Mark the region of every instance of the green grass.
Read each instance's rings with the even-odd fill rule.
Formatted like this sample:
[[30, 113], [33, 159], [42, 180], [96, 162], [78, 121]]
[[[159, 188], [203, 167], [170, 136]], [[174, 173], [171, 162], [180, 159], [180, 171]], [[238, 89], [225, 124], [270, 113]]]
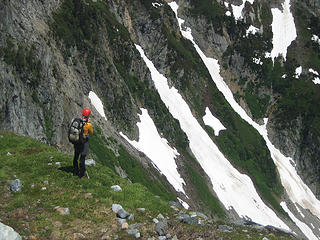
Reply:
[[[139, 183], [130, 183], [116, 175], [110, 168], [98, 162], [96, 167], [87, 167], [90, 176], [90, 180], [84, 179], [80, 179], [72, 176], [72, 156], [61, 153], [54, 148], [40, 143], [30, 138], [17, 136], [11, 133], [1, 131], [0, 146], [0, 178], [2, 198], [0, 201], [0, 217], [6, 223], [18, 230], [22, 231], [24, 223], [28, 222], [30, 232], [25, 234], [37, 233], [43, 239], [54, 230], [54, 226], [50, 223], [57, 221], [62, 221], [65, 225], [63, 230], [68, 232], [67, 227], [73, 225], [73, 221], [80, 219], [87, 221], [109, 224], [115, 216], [104, 219], [95, 211], [106, 209], [106, 214], [110, 214], [110, 208], [112, 203], [116, 203], [120, 204], [128, 211], [136, 215], [137, 220], [140, 216], [136, 214], [136, 208], [143, 207], [147, 209], [147, 214], [155, 216], [159, 213], [165, 214], [169, 212], [169, 206], [166, 201], [159, 199], [145, 187]], [[21, 193], [10, 193], [7, 188], [12, 180], [19, 177], [23, 185]], [[7, 214], [14, 214], [18, 209], [23, 209], [24, 214], [28, 216], [30, 220], [15, 219], [17, 218], [6, 218]], [[53, 208], [56, 206], [67, 207], [70, 209], [70, 216], [62, 216]], [[123, 190], [122, 192], [115, 192], [110, 189], [111, 185], [119, 184]], [[84, 198], [85, 193], [92, 193], [93, 198]], [[46, 180], [50, 183], [47, 185], [43, 184]], [[45, 186], [47, 190], [40, 190]], [[55, 162], [60, 162], [60, 165], [56, 165]], [[8, 151], [12, 154], [7, 156]]]

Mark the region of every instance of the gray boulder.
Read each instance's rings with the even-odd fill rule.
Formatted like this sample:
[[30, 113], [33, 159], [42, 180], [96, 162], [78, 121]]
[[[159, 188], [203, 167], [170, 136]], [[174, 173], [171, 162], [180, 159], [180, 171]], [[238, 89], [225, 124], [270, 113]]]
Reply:
[[169, 201], [168, 204], [175, 207], [180, 208], [184, 208], [182, 204], [178, 202], [173, 201]]
[[0, 240], [20, 240], [22, 239], [21, 236], [10, 227], [6, 225], [5, 225], [0, 222]]
[[222, 232], [226, 233], [230, 233], [234, 230], [233, 229], [231, 226], [225, 225], [219, 225], [218, 228], [219, 231]]
[[130, 213], [129, 213], [122, 208], [117, 212], [117, 217], [124, 219], [130, 216]]
[[21, 192], [22, 188], [22, 185], [20, 179], [14, 179], [16, 180], [12, 180], [10, 184], [10, 190], [13, 192]]
[[88, 159], [86, 160], [85, 161], [85, 165], [88, 166], [96, 166], [96, 162], [92, 159]]
[[140, 238], [140, 234], [139, 230], [135, 229], [128, 229], [127, 232], [129, 235], [134, 235], [136, 239], [137, 238]]
[[188, 216], [188, 217], [182, 219], [181, 221], [187, 224], [192, 225], [200, 225], [199, 219], [196, 217], [192, 217]]
[[156, 223], [156, 227], [155, 229], [159, 236], [164, 236], [166, 235], [167, 227], [167, 223], [163, 221], [158, 221], [160, 222]]
[[112, 210], [114, 213], [118, 213], [119, 210], [124, 208], [119, 204], [112, 204]]
[[126, 222], [126, 219], [118, 218], [117, 219], [118, 223], [121, 225]]
[[122, 188], [118, 185], [115, 185], [111, 186], [111, 189], [116, 192], [121, 192], [122, 190]]

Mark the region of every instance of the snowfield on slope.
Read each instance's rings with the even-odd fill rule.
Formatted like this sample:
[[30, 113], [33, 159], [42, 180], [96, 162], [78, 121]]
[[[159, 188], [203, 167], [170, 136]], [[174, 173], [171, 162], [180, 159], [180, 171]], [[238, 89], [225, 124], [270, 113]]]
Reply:
[[175, 160], [179, 154], [176, 149], [171, 148], [168, 144], [167, 140], [161, 137], [158, 132], [156, 127], [152, 119], [149, 115], [146, 109], [141, 108], [142, 114], [139, 115], [141, 121], [137, 123], [139, 130], [139, 141], [132, 141], [120, 131], [120, 135], [123, 137], [132, 145], [138, 150], [146, 154], [151, 160], [156, 169], [158, 169], [160, 173], [165, 175], [170, 184], [174, 187], [176, 191], [181, 192], [185, 194], [183, 187], [185, 185], [185, 181], [181, 177], [177, 170], [177, 166]]
[[273, 61], [277, 57], [281, 54], [286, 61], [287, 49], [291, 43], [291, 42], [295, 40], [297, 36], [293, 15], [290, 11], [290, 0], [286, 0], [282, 5], [283, 11], [277, 8], [273, 8], [271, 9], [273, 17], [272, 27], [273, 37], [273, 48], [271, 52], [271, 57]]
[[101, 116], [103, 118], [106, 120], [108, 119], [106, 118], [103, 106], [103, 104], [99, 97], [92, 91], [90, 91], [88, 96], [92, 104]]
[[189, 145], [191, 150], [202, 167], [211, 180], [214, 190], [223, 204], [228, 209], [233, 209], [237, 212], [239, 216], [247, 219], [251, 219], [256, 222], [265, 225], [271, 225], [288, 230], [288, 226], [268, 207], [266, 206], [257, 193], [251, 180], [247, 175], [241, 173], [233, 167], [230, 163], [219, 150], [205, 131], [194, 117], [189, 107], [177, 90], [173, 87], [169, 87], [167, 79], [161, 74], [157, 70], [154, 65], [146, 56], [143, 50], [140, 46], [136, 45], [137, 49], [140, 53], [151, 73], [151, 77], [160, 96], [174, 118], [178, 120], [182, 129], [186, 134], [189, 140]]

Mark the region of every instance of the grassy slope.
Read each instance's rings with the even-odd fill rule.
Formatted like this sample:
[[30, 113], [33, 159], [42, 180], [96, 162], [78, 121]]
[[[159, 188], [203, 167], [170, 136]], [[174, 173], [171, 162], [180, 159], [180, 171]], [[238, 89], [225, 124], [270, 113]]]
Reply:
[[[81, 232], [80, 226], [90, 229], [92, 238], [99, 237], [94, 234], [101, 234], [101, 229], [106, 228], [111, 231], [117, 232], [119, 228], [111, 229], [115, 223], [115, 216], [110, 209], [112, 203], [119, 203], [128, 211], [134, 214], [137, 221], [160, 213], [164, 214], [169, 212], [169, 207], [165, 201], [157, 199], [145, 187], [140, 184], [131, 183], [118, 177], [112, 170], [99, 164], [95, 167], [87, 167], [91, 178], [82, 180], [72, 176], [72, 156], [63, 154], [51, 147], [39, 143], [29, 138], [16, 136], [10, 133], [0, 132], [1, 136], [0, 141], [1, 150], [0, 171], [1, 195], [3, 196], [0, 200], [0, 219], [6, 224], [11, 226], [23, 235], [34, 235], [41, 239], [47, 239], [52, 232], [59, 231], [65, 236], [74, 232]], [[22, 193], [11, 193], [8, 188], [10, 181], [18, 177], [23, 184]], [[70, 211], [70, 216], [60, 216], [54, 208], [55, 206], [68, 207]], [[124, 191], [119, 193], [111, 191], [109, 187], [116, 184], [120, 185]], [[135, 210], [141, 206], [148, 210], [140, 216]], [[85, 193], [92, 193], [93, 198], [86, 198]], [[61, 221], [62, 227], [55, 223]], [[48, 185], [44, 185], [44, 181], [49, 181]], [[7, 156], [8, 151], [13, 155]], [[45, 186], [47, 190], [40, 190]], [[55, 165], [58, 161], [61, 165]]]
[[[109, 168], [100, 164], [95, 167], [88, 167], [90, 179], [80, 179], [73, 177], [71, 172], [72, 156], [61, 153], [54, 148], [40, 143], [30, 138], [18, 136], [11, 133], [0, 131], [0, 195], [0, 221], [12, 227], [23, 236], [29, 239], [74, 239], [74, 233], [83, 233], [87, 239], [100, 239], [105, 234], [112, 237], [109, 239], [133, 239], [117, 224], [115, 215], [111, 210], [111, 203], [118, 203], [135, 216], [134, 222], [142, 223], [140, 230], [142, 235], [141, 239], [146, 239], [151, 236], [155, 236], [152, 220], [159, 212], [171, 218], [168, 231], [172, 236], [177, 235], [179, 240], [188, 239], [195, 239], [200, 236], [204, 239], [247, 239], [249, 234], [252, 239], [257, 239], [267, 235], [269, 240], [282, 239], [292, 239], [277, 234], [241, 227], [234, 227], [233, 233], [224, 233], [217, 231], [218, 223], [214, 223], [204, 227], [189, 226], [176, 221], [173, 216], [173, 211], [164, 200], [156, 198], [141, 184], [130, 183], [120, 178]], [[10, 181], [17, 178], [23, 183], [22, 192], [12, 193], [9, 189]], [[53, 208], [57, 206], [70, 208], [70, 215], [61, 215]], [[119, 184], [124, 191], [119, 193], [110, 190], [110, 185]], [[137, 207], [143, 207], [147, 210], [142, 213], [137, 211]], [[91, 193], [93, 197], [86, 197], [86, 193]], [[40, 190], [45, 186], [47, 190]], [[50, 184], [44, 184], [45, 180]], [[60, 165], [55, 164], [60, 161]]]

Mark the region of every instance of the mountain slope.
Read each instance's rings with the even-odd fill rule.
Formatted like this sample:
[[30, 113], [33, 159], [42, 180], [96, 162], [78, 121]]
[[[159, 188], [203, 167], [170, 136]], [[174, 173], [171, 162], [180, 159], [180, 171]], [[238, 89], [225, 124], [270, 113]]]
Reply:
[[[223, 182], [236, 186], [237, 179], [250, 177], [249, 183], [240, 182], [238, 190], [252, 188], [251, 202], [255, 209], [265, 204], [284, 224], [301, 236], [313, 231], [307, 238], [316, 239], [320, 234], [316, 226], [320, 225], [317, 211], [319, 180], [318, 175], [319, 139], [319, 85], [313, 80], [317, 77], [319, 44], [315, 41], [318, 27], [318, 14], [317, 2], [293, 2], [245, 1], [241, 3], [217, 1], [178, 1], [178, 10], [175, 14], [168, 1], [82, 1], [67, 0], [59, 2], [32, 0], [24, 7], [17, 1], [7, 1], [0, 3], [1, 36], [0, 47], [0, 76], [1, 80], [0, 111], [1, 128], [32, 137], [57, 147], [65, 152], [72, 152], [66, 136], [68, 124], [73, 117], [79, 115], [83, 107], [91, 107], [93, 111], [92, 119], [97, 134], [92, 143], [92, 154], [103, 164], [119, 174], [120, 168], [132, 180], [147, 186], [149, 190], [166, 198], [177, 198], [191, 207], [216, 217], [223, 217], [225, 212], [230, 219], [249, 218], [259, 222], [263, 217], [257, 209], [251, 213], [241, 210], [249, 206], [248, 201], [237, 206], [241, 202]], [[275, 13], [281, 15], [282, 11], [292, 15], [298, 34], [294, 41], [288, 43], [286, 56], [268, 57], [275, 45], [274, 39]], [[165, 101], [169, 94], [160, 92], [154, 73], [167, 81], [164, 87], [177, 92], [181, 101], [175, 109], [176, 99], [169, 103]], [[217, 136], [206, 123], [203, 118], [208, 109], [226, 129]], [[145, 145], [136, 146], [151, 128], [143, 128], [147, 114], [149, 120], [156, 127], [155, 136], [145, 141], [152, 146], [146, 150]], [[176, 154], [171, 159], [153, 151], [156, 137]], [[106, 119], [100, 115], [90, 97], [91, 92], [96, 93], [103, 103]], [[224, 170], [218, 171], [221, 161], [229, 166], [230, 172]], [[184, 106], [189, 109], [191, 115], [177, 111]], [[292, 184], [307, 190], [302, 195]], [[302, 74], [297, 76], [298, 67], [302, 65]], [[269, 122], [264, 129], [263, 122], [267, 116]], [[229, 178], [219, 177], [219, 173], [226, 174]], [[288, 175], [283, 170], [291, 169]], [[304, 181], [313, 192], [304, 186]], [[220, 83], [227, 91], [221, 90]], [[232, 196], [224, 198], [223, 194]], [[293, 212], [295, 217], [288, 216]]]

